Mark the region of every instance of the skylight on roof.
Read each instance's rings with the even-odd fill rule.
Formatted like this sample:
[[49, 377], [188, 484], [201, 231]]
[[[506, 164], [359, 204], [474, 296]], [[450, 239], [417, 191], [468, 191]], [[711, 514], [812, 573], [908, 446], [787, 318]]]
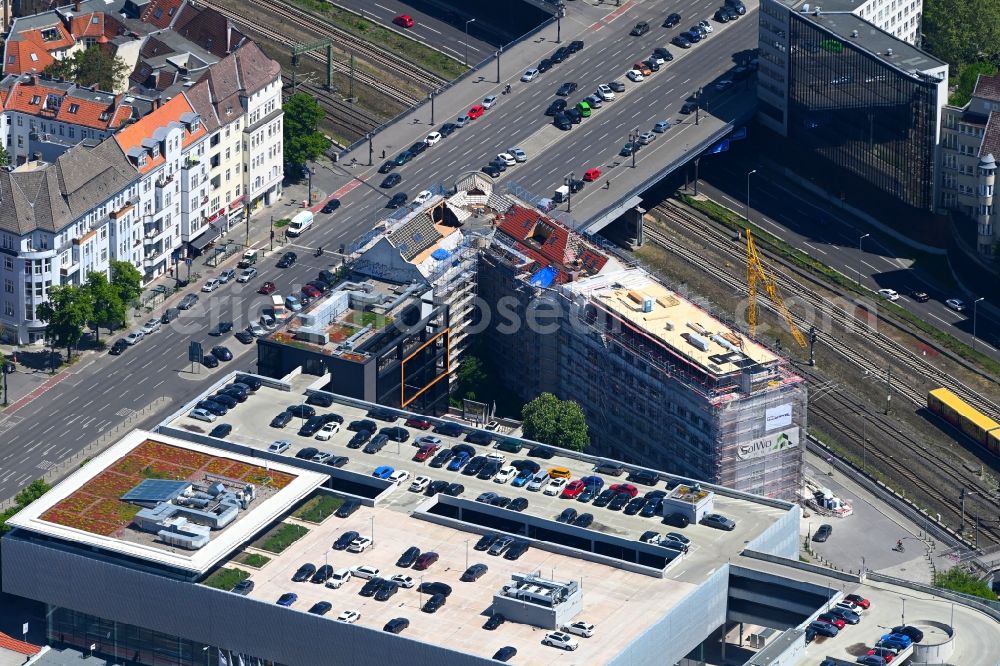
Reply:
[[33, 95], [30, 102], [31, 105], [36, 105], [40, 103], [40, 96], [36, 95]]
[[68, 112], [72, 114], [76, 114], [79, 109], [79, 105], [74, 103], [73, 103], [69, 105]]
[[33, 61], [37, 62], [38, 61], [38, 57], [36, 53], [32, 52], [30, 55], [30, 59]]
[[49, 42], [59, 40], [60, 36], [58, 29], [54, 28], [49, 28], [41, 30], [41, 34], [43, 41]]

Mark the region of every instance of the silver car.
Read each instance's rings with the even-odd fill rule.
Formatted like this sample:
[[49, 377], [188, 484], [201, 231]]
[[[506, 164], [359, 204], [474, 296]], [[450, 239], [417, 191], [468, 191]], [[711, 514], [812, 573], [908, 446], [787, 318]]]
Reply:
[[223, 284], [227, 283], [232, 280], [236, 277], [236, 271], [233, 269], [227, 269], [222, 271], [218, 277], [219, 281]]
[[159, 330], [161, 326], [160, 319], [152, 318], [145, 323], [142, 328], [143, 333], [147, 335], [151, 334]]
[[275, 453], [282, 453], [286, 451], [290, 448], [290, 442], [286, 440], [276, 440], [267, 448], [268, 452]]

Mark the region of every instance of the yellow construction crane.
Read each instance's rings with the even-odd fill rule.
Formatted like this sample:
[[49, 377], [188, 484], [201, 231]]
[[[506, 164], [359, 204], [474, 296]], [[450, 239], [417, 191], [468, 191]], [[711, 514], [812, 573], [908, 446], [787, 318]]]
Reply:
[[807, 347], [806, 338], [794, 322], [790, 312], [784, 304], [777, 290], [775, 279], [762, 262], [755, 245], [750, 229], [746, 229], [747, 243], [747, 279], [749, 291], [749, 303], [747, 315], [751, 336], [755, 335], [757, 323], [757, 280], [761, 281], [769, 298], [783, 316], [795, 341], [803, 348]]

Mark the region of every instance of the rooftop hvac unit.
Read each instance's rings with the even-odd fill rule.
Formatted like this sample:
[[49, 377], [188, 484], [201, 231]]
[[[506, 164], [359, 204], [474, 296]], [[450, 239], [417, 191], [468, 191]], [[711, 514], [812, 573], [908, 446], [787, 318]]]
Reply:
[[709, 341], [699, 335], [693, 334], [686, 334], [686, 339], [691, 345], [704, 352], [709, 351]]
[[801, 9], [801, 12], [806, 13], [810, 12], [810, 4], [806, 3], [805, 5], [804, 3]]

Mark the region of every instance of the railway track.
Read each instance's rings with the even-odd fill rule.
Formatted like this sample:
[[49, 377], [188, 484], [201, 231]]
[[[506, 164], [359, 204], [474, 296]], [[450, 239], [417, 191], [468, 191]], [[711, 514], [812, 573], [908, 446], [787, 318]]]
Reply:
[[379, 65], [405, 79], [409, 79], [429, 92], [447, 83], [445, 79], [413, 63], [406, 61], [378, 48], [349, 32], [331, 25], [322, 23], [322, 19], [308, 12], [286, 4], [275, 3], [271, 0], [249, 0], [249, 4], [271, 12], [275, 12], [308, 31], [315, 31], [324, 36], [334, 37], [342, 44], [367, 61]]
[[[944, 386], [980, 411], [995, 419], [1000, 418], [1000, 406], [973, 389], [958, 381], [900, 343], [880, 333], [865, 321], [810, 290], [803, 290], [801, 286], [780, 273], [775, 273], [776, 281], [786, 294], [794, 294], [797, 301], [802, 302], [815, 313], [829, 313], [835, 323], [842, 325], [864, 339], [868, 349], [878, 353], [877, 358], [863, 354], [835, 337], [817, 328], [818, 338], [854, 365], [865, 370], [883, 367], [890, 358], [897, 366], [905, 365], [927, 378], [930, 388]], [[746, 261], [742, 245], [734, 246], [730, 236], [686, 211], [667, 204], [659, 204], [653, 210], [689, 225], [694, 225], [719, 241], [715, 247], [738, 265]], [[892, 389], [915, 405], [926, 405], [926, 390], [895, 382]], [[813, 322], [793, 313], [793, 318], [806, 331]], [[818, 283], [811, 275], [792, 269], [800, 278]], [[739, 288], [746, 288], [740, 281]]]
[[[214, 8], [227, 18], [278, 44], [292, 46], [296, 42], [285, 35], [273, 28], [264, 25], [243, 12], [238, 12], [221, 5], [208, 2], [204, 4]], [[390, 98], [411, 106], [420, 101], [408, 92], [364, 72], [355, 70], [354, 76], [357, 81]], [[334, 61], [333, 65], [335, 71], [350, 75], [350, 67], [343, 63]], [[326, 67], [325, 58], [313, 53], [302, 54]], [[315, 32], [315, 24], [311, 26]]]
[[[304, 83], [300, 80], [296, 83], [297, 87], [307, 91], [329, 112], [328, 119], [331, 123], [345, 130], [347, 135], [361, 137], [381, 125], [383, 121], [352, 104], [338, 97], [335, 93], [328, 91], [324, 88], [310, 83]], [[292, 84], [291, 76], [283, 73], [282, 78], [286, 93], [290, 95]]]

